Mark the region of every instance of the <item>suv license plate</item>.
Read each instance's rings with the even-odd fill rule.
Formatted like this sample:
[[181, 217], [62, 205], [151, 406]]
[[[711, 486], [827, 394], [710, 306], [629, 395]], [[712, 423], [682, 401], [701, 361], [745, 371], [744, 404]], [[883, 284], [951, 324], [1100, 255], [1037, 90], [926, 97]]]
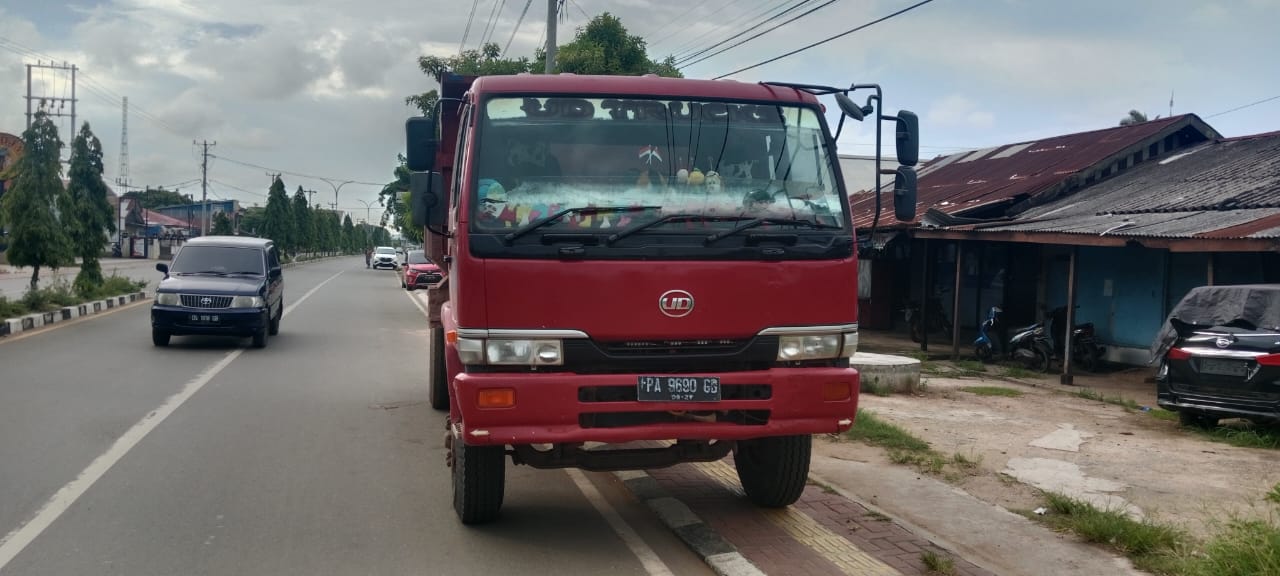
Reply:
[[1229, 360], [1205, 358], [1199, 359], [1199, 371], [1204, 374], [1238, 377], [1243, 378], [1247, 376], [1248, 372], [1248, 364], [1240, 360]]
[[637, 386], [637, 397], [638, 401], [659, 402], [718, 402], [721, 398], [720, 377], [664, 376], [639, 376]]
[[220, 317], [217, 315], [203, 315], [193, 314], [189, 316], [192, 323], [207, 324], [216, 324], [220, 322]]

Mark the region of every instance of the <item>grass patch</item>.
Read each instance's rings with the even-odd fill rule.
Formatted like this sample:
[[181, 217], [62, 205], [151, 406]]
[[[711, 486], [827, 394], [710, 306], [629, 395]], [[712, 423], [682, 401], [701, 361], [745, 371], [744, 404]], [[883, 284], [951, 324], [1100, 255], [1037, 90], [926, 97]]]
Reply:
[[[981, 460], [958, 454], [948, 457], [932, 449], [927, 442], [913, 435], [905, 429], [881, 419], [869, 410], [859, 409], [852, 428], [844, 434], [846, 438], [886, 449], [888, 459], [895, 464], [912, 466], [928, 474], [941, 475], [949, 481], [956, 482], [976, 469]], [[947, 467], [960, 471], [962, 474], [950, 475]]]
[[1272, 490], [1265, 495], [1264, 498], [1267, 501], [1274, 504], [1280, 505], [1280, 483], [1277, 483], [1272, 489]]
[[1205, 544], [1203, 551], [1192, 564], [1192, 570], [1185, 572], [1197, 576], [1247, 576], [1269, 574], [1280, 574], [1280, 525], [1273, 519], [1233, 520], [1227, 523], [1224, 530]]
[[1021, 391], [1005, 387], [995, 386], [969, 386], [967, 387], [962, 387], [961, 390], [980, 396], [1019, 397], [1025, 394]]
[[1131, 399], [1127, 399], [1119, 396], [1108, 396], [1086, 387], [1075, 392], [1074, 395], [1081, 398], [1113, 405], [1119, 406], [1131, 411], [1139, 410], [1141, 406]]
[[1280, 429], [1256, 427], [1252, 426], [1243, 428], [1225, 427], [1221, 426], [1213, 429], [1191, 428], [1198, 434], [1208, 439], [1239, 447], [1271, 449], [1280, 449]]
[[1180, 419], [1177, 412], [1156, 408], [1149, 412], [1150, 416], [1160, 420], [1176, 422]]
[[824, 493], [831, 495], [837, 495], [838, 493], [833, 487], [827, 484], [811, 479], [807, 482], [810, 484], [818, 487], [823, 490]]
[[1186, 533], [1178, 529], [1148, 520], [1133, 520], [1124, 511], [1099, 509], [1091, 504], [1061, 494], [1049, 492], [1045, 494], [1049, 514], [1034, 518], [1060, 530], [1072, 532], [1087, 541], [1104, 545], [1128, 556], [1139, 569], [1171, 574], [1194, 574], [1188, 571], [1191, 559], [1182, 553], [1190, 542]]
[[1021, 366], [1013, 365], [1001, 365], [1001, 375], [1008, 378], [1017, 379], [1028, 379], [1035, 378], [1038, 374]]
[[986, 365], [979, 361], [973, 360], [958, 360], [953, 363], [957, 369], [966, 372], [981, 373], [985, 373], [987, 369]]
[[953, 558], [942, 556], [931, 550], [928, 550], [921, 553], [920, 559], [930, 574], [931, 573], [936, 574], [951, 575], [955, 574], [955, 568]]

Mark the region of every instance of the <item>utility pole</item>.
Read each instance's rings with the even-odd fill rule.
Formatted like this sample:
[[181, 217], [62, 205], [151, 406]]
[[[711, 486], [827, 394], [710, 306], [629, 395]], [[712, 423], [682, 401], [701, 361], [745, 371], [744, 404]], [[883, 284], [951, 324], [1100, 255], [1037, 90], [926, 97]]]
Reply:
[[207, 192], [207, 184], [208, 180], [207, 175], [209, 151], [209, 146], [215, 146], [216, 142], [210, 142], [206, 140], [202, 142], [192, 142], [195, 144], [202, 146], [202, 178], [201, 223], [201, 235], [207, 235], [209, 222], [208, 217]]
[[[71, 121], [71, 137], [64, 139], [68, 142], [73, 138], [77, 130], [76, 123], [76, 74], [78, 69], [75, 65], [64, 63], [60, 64], [39, 62], [35, 64], [27, 64], [26, 126], [29, 130], [34, 119], [32, 108], [33, 101], [40, 101], [36, 112], [43, 112], [52, 117], [69, 117]], [[70, 97], [51, 96], [45, 95], [35, 96], [33, 90], [33, 69], [52, 70], [56, 72], [69, 73], [69, 81]], [[69, 104], [69, 114], [62, 111]], [[48, 87], [42, 86], [42, 91]], [[41, 76], [43, 80], [43, 71]]]
[[558, 6], [561, 0], [547, 0], [546, 43], [546, 47], [545, 74], [552, 74], [555, 68], [556, 47], [556, 30]]

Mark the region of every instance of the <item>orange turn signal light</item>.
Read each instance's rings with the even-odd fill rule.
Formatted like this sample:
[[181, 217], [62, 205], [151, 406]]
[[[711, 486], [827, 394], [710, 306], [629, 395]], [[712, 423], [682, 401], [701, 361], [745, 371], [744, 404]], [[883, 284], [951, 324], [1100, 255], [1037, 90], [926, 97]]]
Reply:
[[477, 400], [477, 406], [482, 409], [497, 409], [510, 408], [515, 406], [515, 390], [512, 388], [490, 388], [479, 390]]
[[832, 402], [833, 401], [844, 401], [850, 399], [852, 395], [849, 383], [845, 382], [825, 382], [822, 388], [822, 397], [824, 401]]
[[458, 341], [458, 334], [456, 330], [450, 330], [446, 331], [445, 338], [446, 342], [453, 344]]

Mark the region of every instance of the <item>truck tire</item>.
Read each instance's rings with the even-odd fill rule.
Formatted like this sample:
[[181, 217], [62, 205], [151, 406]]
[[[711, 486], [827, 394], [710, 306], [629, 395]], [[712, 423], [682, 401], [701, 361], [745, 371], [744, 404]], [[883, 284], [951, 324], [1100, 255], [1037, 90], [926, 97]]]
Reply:
[[153, 345], [157, 347], [167, 347], [170, 342], [171, 335], [163, 330], [157, 328], [153, 328], [152, 336], [153, 340]]
[[463, 524], [479, 524], [489, 522], [498, 517], [503, 501], [505, 485], [505, 446], [468, 446], [461, 439], [453, 438], [451, 442], [453, 498], [455, 512]]
[[432, 351], [428, 375], [428, 389], [430, 404], [433, 409], [440, 411], [446, 411], [450, 408], [449, 401], [449, 393], [447, 369], [445, 363], [445, 355], [444, 328], [432, 328], [431, 333]]
[[744, 491], [750, 500], [758, 506], [776, 508], [789, 506], [798, 500], [806, 486], [811, 454], [812, 437], [808, 435], [797, 435], [738, 441], [734, 451], [735, 465]]

